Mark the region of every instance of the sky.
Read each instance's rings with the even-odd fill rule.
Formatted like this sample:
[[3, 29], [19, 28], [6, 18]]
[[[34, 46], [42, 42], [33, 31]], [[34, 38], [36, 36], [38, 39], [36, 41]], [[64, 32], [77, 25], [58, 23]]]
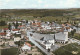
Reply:
[[0, 0], [0, 9], [61, 9], [64, 8], [62, 9], [67, 8], [80, 8], [80, 0]]

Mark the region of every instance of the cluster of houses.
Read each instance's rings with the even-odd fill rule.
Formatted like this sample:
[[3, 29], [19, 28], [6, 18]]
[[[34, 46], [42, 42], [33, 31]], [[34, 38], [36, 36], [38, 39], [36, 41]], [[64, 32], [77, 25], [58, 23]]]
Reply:
[[[54, 22], [53, 22], [50, 23], [50, 22], [42, 22], [37, 20], [34, 21], [30, 21], [28, 22], [28, 25], [30, 24], [31, 26], [29, 27], [34, 30], [35, 32], [30, 33], [32, 34], [32, 37], [33, 37], [38, 40], [37, 41], [39, 41], [41, 44], [44, 45], [46, 49], [51, 49], [51, 47], [52, 45], [55, 45], [56, 42], [58, 42], [58, 43], [62, 43], [64, 44], [68, 42], [68, 32], [71, 32], [74, 29], [72, 27], [71, 24], [67, 23], [61, 25]], [[45, 34], [41, 32], [48, 32], [47, 34]], [[53, 32], [53, 33], [49, 33], [49, 32]], [[29, 34], [28, 34], [29, 37]], [[49, 33], [49, 34], [48, 33]]]
[[[11, 24], [11, 29], [8, 28], [4, 28], [0, 30], [0, 39], [1, 41], [0, 42], [1, 44], [0, 45], [4, 44], [5, 43], [5, 46], [7, 44], [8, 46], [12, 46], [15, 47], [15, 46], [19, 46], [14, 43], [22, 40], [22, 39], [25, 39], [24, 45], [23, 46], [21, 46], [22, 51], [24, 51], [28, 49], [28, 50], [31, 50], [31, 44], [27, 43], [27, 41], [30, 40], [26, 37], [26, 30], [28, 29], [26, 28], [26, 23], [25, 22], [20, 22], [20, 21], [18, 21], [18, 24], [22, 24], [18, 26], [16, 30], [16, 27], [13, 25], [13, 22], [16, 23], [16, 21], [13, 21], [13, 22], [8, 22], [7, 24], [9, 24], [10, 23]], [[5, 39], [10, 41], [4, 41]], [[25, 21], [25, 20], [24, 20]], [[4, 42], [3, 41], [4, 41]]]
[[[45, 34], [35, 33], [31, 33], [33, 38], [35, 38], [35, 40], [39, 42], [43, 45], [44, 45], [45, 49], [51, 49], [52, 44], [53, 45], [55, 45], [56, 42], [64, 44], [67, 42], [68, 42], [68, 32], [64, 31], [66, 32], [61, 32], [54, 34]], [[29, 35], [28, 34], [28, 36], [29, 36]]]
[[[49, 21], [45, 22], [44, 22], [37, 20], [31, 21], [33, 20], [28, 20], [27, 24], [25, 20], [24, 19], [22, 23], [22, 21], [18, 21], [19, 24], [22, 24], [18, 26], [17, 30], [14, 25], [12, 25], [11, 26], [11, 30], [7, 29], [9, 28], [5, 28], [1, 30], [0, 31], [0, 39], [14, 39], [14, 42], [19, 41], [24, 38], [25, 35], [27, 37], [24, 39], [28, 40], [28, 36], [32, 37], [36, 39], [36, 41], [40, 42], [42, 46], [43, 45], [45, 48], [46, 49], [51, 49], [52, 44], [53, 45], [55, 45], [56, 42], [66, 44], [64, 43], [68, 42], [68, 32], [71, 32], [73, 30], [72, 25], [68, 23], [62, 24], [58, 24], [54, 22], [47, 22]], [[23, 46], [21, 47], [22, 51], [24, 51], [31, 50], [31, 46], [32, 47], [30, 43], [26, 42], [25, 42]], [[25, 33], [27, 30], [31, 30], [30, 34], [28, 31], [27, 36], [25, 34], [27, 33]], [[20, 35], [20, 37], [15, 37], [15, 35]], [[11, 23], [12, 24], [13, 24], [13, 22], [8, 22], [7, 24]], [[15, 24], [17, 22], [14, 21]], [[45, 31], [46, 33], [47, 34], [44, 33]]]
[[62, 31], [65, 30], [69, 32], [71, 32], [73, 30], [71, 26], [72, 25], [68, 23], [60, 25], [54, 22], [50, 22], [46, 21], [48, 22], [43, 22], [36, 20], [34, 21], [29, 21], [28, 24], [31, 24], [31, 28], [35, 29], [33, 30], [42, 31], [58, 31], [58, 32], [62, 30]]

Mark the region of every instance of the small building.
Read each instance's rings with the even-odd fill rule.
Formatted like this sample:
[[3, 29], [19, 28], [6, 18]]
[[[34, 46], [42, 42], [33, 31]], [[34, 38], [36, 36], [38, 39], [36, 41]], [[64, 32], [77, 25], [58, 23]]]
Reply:
[[43, 43], [45, 44], [46, 49], [51, 49], [51, 44], [52, 43], [48, 42]]
[[48, 34], [43, 37], [44, 38], [39, 39], [41, 40], [45, 43], [46, 42], [47, 44], [47, 42], [51, 44], [52, 45], [54, 45], [55, 41], [54, 40], [54, 36], [48, 35]]
[[24, 51], [31, 50], [31, 44], [30, 44], [26, 42], [25, 43], [21, 48], [23, 52]]
[[1, 32], [0, 34], [0, 38], [5, 38], [6, 37], [6, 33], [5, 32]]
[[69, 27], [66, 27], [66, 30], [69, 32], [71, 32], [73, 29]]
[[11, 28], [12, 30], [15, 29], [15, 26], [12, 25]]
[[2, 29], [3, 32], [7, 32], [11, 31], [7, 28]]
[[14, 40], [14, 42], [19, 41], [22, 39], [19, 37], [15, 37]]
[[13, 33], [18, 33], [19, 31], [19, 29], [15, 29], [11, 30], [12, 33], [15, 34]]
[[23, 25], [17, 27], [20, 29], [24, 29], [26, 27]]

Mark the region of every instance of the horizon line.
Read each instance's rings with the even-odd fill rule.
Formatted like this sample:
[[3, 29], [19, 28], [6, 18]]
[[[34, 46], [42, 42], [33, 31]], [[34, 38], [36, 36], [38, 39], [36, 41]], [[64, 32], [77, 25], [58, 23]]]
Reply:
[[8, 10], [6, 9], [80, 9], [80, 8], [1, 8], [0, 10], [4, 9]]

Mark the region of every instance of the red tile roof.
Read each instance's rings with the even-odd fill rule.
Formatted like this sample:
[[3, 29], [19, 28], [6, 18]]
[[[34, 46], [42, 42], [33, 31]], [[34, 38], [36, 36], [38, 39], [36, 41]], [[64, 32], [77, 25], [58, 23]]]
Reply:
[[6, 33], [0, 33], [0, 35], [6, 35]]
[[30, 47], [31, 47], [31, 43], [30, 45], [27, 41], [25, 44], [29, 46]]
[[43, 29], [41, 26], [40, 29]]
[[64, 30], [64, 28], [62, 28], [58, 31], [63, 32]]
[[17, 27], [24, 27], [24, 25], [20, 26]]
[[36, 24], [37, 23], [33, 23], [31, 24], [35, 26]]
[[66, 27], [66, 29], [70, 29], [70, 27]]
[[19, 29], [13, 29], [13, 31], [19, 31]]
[[40, 26], [42, 24], [39, 22], [36, 24]]
[[65, 26], [65, 24], [62, 24], [62, 26]]
[[3, 30], [8, 30], [8, 28], [4, 28]]
[[40, 26], [42, 24], [39, 22], [35, 23], [32, 23], [32, 25], [36, 25]]

